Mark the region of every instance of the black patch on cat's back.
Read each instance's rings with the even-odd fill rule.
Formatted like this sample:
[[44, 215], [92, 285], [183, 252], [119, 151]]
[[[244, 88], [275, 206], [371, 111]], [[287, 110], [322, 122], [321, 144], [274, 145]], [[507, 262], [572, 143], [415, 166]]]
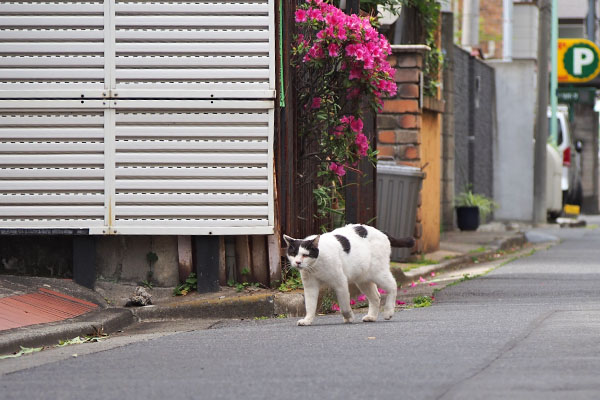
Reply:
[[345, 236], [339, 235], [336, 234], [335, 237], [340, 243], [341, 244], [344, 251], [344, 252], [349, 253], [350, 253], [351, 246], [349, 241]]
[[308, 252], [307, 257], [308, 257], [316, 259], [318, 257], [319, 253], [319, 249], [313, 245], [313, 241], [311, 240], [306, 240], [301, 243], [302, 247], [306, 249], [309, 253]]
[[364, 226], [360, 225], [353, 226], [355, 231], [360, 237], [365, 238], [368, 236], [368, 231]]

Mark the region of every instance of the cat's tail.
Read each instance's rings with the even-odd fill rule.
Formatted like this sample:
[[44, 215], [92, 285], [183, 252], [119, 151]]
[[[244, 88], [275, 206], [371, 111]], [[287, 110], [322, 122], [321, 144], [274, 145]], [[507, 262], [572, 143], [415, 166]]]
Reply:
[[388, 234], [389, 233], [384, 232], [388, 238], [392, 247], [406, 248], [410, 248], [414, 247], [415, 243], [415, 242], [414, 238], [410, 237], [402, 238], [395, 238]]

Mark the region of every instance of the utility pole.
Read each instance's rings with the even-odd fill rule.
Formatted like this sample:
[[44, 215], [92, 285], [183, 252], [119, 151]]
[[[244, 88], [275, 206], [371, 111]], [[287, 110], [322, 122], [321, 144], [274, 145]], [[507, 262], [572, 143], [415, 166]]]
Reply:
[[513, 0], [503, 0], [503, 39], [502, 43], [503, 49], [503, 61], [512, 61], [513, 33]]
[[464, 0], [463, 5], [462, 35], [461, 42], [461, 46], [470, 50], [475, 47], [478, 47], [479, 43], [479, 0]]
[[534, 166], [533, 221], [535, 224], [544, 223], [546, 220], [546, 150], [548, 131], [548, 123], [547, 110], [549, 95], [549, 59], [551, 20], [551, 0], [538, 0], [539, 16], [537, 87], [537, 104], [535, 141], [534, 156]]
[[588, 0], [588, 12], [586, 20], [587, 36], [588, 39], [596, 44], [595, 29], [596, 16], [595, 14], [596, 0]]

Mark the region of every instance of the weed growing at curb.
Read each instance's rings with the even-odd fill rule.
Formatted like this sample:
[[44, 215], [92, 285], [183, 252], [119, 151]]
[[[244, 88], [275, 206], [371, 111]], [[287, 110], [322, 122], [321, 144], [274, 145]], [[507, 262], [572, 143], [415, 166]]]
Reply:
[[190, 291], [195, 290], [197, 290], [197, 279], [196, 274], [192, 272], [193, 273], [190, 273], [188, 277], [184, 283], [180, 285], [175, 287], [173, 290], [173, 296], [183, 296], [187, 295]]
[[482, 246], [478, 248], [470, 251], [468, 252], [471, 254], [481, 253], [487, 251], [487, 248], [484, 246]]
[[41, 351], [44, 347], [35, 348], [31, 348], [20, 346], [20, 351], [16, 353], [7, 355], [0, 356], [0, 360], [5, 359], [12, 358], [16, 358], [26, 354], [29, 354]]
[[260, 287], [260, 283], [256, 283], [244, 282], [243, 283], [235, 282], [234, 280], [230, 279], [226, 284], [230, 287], [235, 287], [235, 288], [238, 293], [243, 291], [248, 288], [256, 288]]
[[408, 308], [422, 308], [431, 306], [434, 300], [434, 298], [429, 296], [418, 296], [413, 299], [413, 305]]
[[300, 276], [300, 272], [296, 269], [288, 269], [284, 274], [283, 281], [277, 289], [281, 292], [288, 292], [294, 290], [303, 288], [302, 281]]

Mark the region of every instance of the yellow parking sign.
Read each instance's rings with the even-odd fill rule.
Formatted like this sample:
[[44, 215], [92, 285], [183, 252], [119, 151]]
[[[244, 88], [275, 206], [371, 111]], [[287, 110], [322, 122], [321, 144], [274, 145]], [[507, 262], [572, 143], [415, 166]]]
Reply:
[[557, 67], [558, 82], [562, 83], [587, 82], [595, 78], [600, 72], [600, 51], [594, 43], [586, 39], [558, 39], [558, 48], [557, 55], [558, 69]]

